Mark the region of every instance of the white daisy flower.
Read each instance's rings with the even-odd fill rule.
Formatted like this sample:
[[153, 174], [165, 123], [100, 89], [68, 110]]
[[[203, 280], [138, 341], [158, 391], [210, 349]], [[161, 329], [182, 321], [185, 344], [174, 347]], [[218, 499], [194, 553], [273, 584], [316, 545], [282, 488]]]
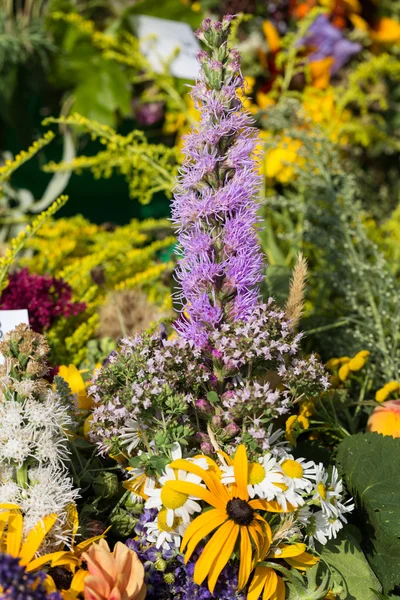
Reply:
[[[167, 466], [165, 470], [165, 474], [159, 478], [160, 487], [152, 489], [145, 488], [145, 494], [150, 497], [146, 502], [145, 509], [156, 508], [159, 510], [166, 508], [166, 523], [171, 528], [174, 521], [178, 516], [186, 525], [191, 520], [191, 516], [197, 512], [201, 512], [201, 506], [197, 503], [198, 498], [184, 493], [175, 491], [167, 483], [174, 481], [182, 481], [199, 485], [201, 484], [201, 477], [185, 471], [173, 469]], [[172, 457], [174, 461], [181, 457], [182, 453], [179, 444], [176, 444], [172, 451]], [[208, 469], [205, 459], [188, 459], [204, 469]]]
[[341, 501], [343, 496], [343, 483], [341, 479], [339, 479], [337, 468], [333, 466], [331, 480], [332, 481], [328, 482], [328, 475], [321, 462], [316, 468], [316, 480], [314, 492], [312, 499], [319, 504], [324, 514], [328, 517], [340, 518], [345, 521], [344, 514], [350, 512], [354, 509], [354, 504], [351, 504], [351, 500], [347, 501], [344, 505]]
[[134, 449], [138, 446], [141, 440], [140, 435], [140, 429], [139, 425], [137, 421], [133, 419], [128, 419], [125, 426], [122, 430], [122, 432], [119, 437], [121, 438], [122, 444], [126, 447], [128, 454], [131, 454]]
[[307, 527], [307, 538], [309, 546], [313, 549], [315, 542], [315, 540], [324, 545], [330, 540], [336, 538], [344, 523], [339, 519], [335, 517], [328, 517], [321, 509], [313, 513], [310, 513], [308, 526]]
[[316, 464], [312, 461], [307, 461], [303, 458], [294, 459], [293, 455], [289, 455], [280, 460], [280, 464], [285, 476], [285, 483], [291, 487], [293, 487], [298, 491], [303, 490], [307, 492], [311, 491], [313, 484], [316, 478]]
[[[272, 500], [276, 497], [277, 489], [276, 485], [284, 483], [284, 473], [278, 462], [277, 458], [270, 453], [264, 456], [259, 458], [259, 461], [255, 463], [249, 463], [248, 482], [248, 491], [251, 498], [257, 496], [262, 499]], [[222, 473], [221, 482], [226, 485], [231, 484], [235, 482], [234, 470], [234, 466], [221, 466]]]
[[181, 518], [179, 517], [175, 517], [171, 525], [168, 525], [167, 520], [167, 509], [163, 508], [159, 512], [154, 522], [144, 524], [147, 529], [147, 540], [155, 544], [157, 549], [162, 548], [168, 550], [172, 544], [177, 548], [180, 548], [181, 540], [185, 532], [186, 527]]

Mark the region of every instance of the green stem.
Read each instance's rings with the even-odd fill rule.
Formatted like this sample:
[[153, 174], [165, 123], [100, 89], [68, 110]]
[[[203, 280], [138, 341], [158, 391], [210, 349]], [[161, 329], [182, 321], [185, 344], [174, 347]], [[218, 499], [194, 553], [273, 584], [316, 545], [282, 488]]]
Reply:
[[17, 483], [20, 487], [25, 488], [27, 487], [28, 483], [28, 467], [26, 463], [25, 463], [18, 469], [17, 470], [16, 475], [17, 479]]

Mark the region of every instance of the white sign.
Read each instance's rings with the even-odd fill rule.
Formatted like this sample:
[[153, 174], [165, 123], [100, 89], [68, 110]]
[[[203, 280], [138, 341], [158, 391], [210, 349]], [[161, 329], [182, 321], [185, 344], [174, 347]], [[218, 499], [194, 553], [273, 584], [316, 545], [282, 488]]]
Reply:
[[196, 79], [199, 71], [199, 65], [196, 59], [196, 54], [200, 50], [200, 46], [190, 26], [186, 23], [142, 15], [131, 16], [131, 21], [139, 39], [141, 52], [146, 56], [152, 67], [158, 73], [165, 71], [165, 65], [178, 49], [180, 51], [170, 64], [170, 71], [173, 76], [186, 79]]
[[[18, 325], [22, 323], [29, 325], [29, 318], [27, 309], [21, 309], [17, 310], [0, 310], [0, 342], [6, 334], [12, 330]], [[0, 365], [5, 361], [0, 353]]]

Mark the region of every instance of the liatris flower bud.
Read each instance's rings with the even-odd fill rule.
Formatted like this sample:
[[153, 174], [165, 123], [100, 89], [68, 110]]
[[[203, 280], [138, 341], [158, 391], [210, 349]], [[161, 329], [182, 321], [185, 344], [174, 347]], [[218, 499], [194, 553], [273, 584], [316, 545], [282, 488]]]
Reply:
[[227, 40], [229, 35], [231, 16], [214, 24], [206, 18], [197, 36], [208, 46], [209, 52], [201, 51], [198, 56], [202, 71], [192, 94], [201, 115], [200, 125], [186, 137], [184, 150], [185, 158], [173, 205], [173, 219], [178, 227], [181, 258], [176, 274], [181, 286], [180, 297], [184, 306], [182, 316], [175, 325], [184, 337], [202, 347], [207, 346], [208, 334], [225, 323], [249, 318], [259, 299], [258, 285], [262, 278], [263, 260], [255, 229], [258, 203], [254, 200], [261, 183], [253, 154], [258, 141], [256, 128], [251, 127], [251, 117], [244, 112], [239, 93], [243, 85], [238, 51], [228, 49]]

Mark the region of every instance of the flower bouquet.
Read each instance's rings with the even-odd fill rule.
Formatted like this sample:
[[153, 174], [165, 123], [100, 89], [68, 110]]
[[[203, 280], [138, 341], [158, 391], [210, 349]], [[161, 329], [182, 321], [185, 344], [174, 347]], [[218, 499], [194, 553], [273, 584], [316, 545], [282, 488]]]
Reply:
[[[257, 161], [258, 134], [240, 99], [244, 84], [238, 53], [228, 47], [231, 16], [217, 23], [205, 20], [197, 35], [208, 50], [199, 52], [200, 76], [191, 93], [201, 116], [198, 126], [186, 136], [183, 165], [173, 201], [173, 220], [178, 230], [177, 300], [183, 308], [170, 336], [164, 326], [154, 333], [125, 338], [94, 375], [89, 391], [94, 407], [84, 426], [97, 454], [115, 462], [126, 491], [113, 508], [111, 523], [116, 523], [124, 505], [135, 516], [133, 529], [111, 551], [102, 527], [75, 544], [78, 527], [73, 491], [65, 466], [65, 443], [78, 435], [83, 410], [74, 406], [68, 386], [58, 376], [53, 389], [43, 379], [45, 372], [31, 356], [45, 358], [47, 350], [42, 346], [41, 337], [22, 328], [4, 343], [5, 373], [2, 395], [0, 522], [3, 527], [0, 581], [5, 598], [112, 600], [238, 598], [271, 600], [324, 598], [336, 584], [334, 574], [318, 575], [319, 548], [337, 536], [353, 507], [334, 466], [329, 474], [321, 463], [294, 454], [278, 425], [294, 405], [316, 397], [329, 388], [328, 377], [316, 356], [303, 357], [300, 347], [301, 335], [296, 329], [302, 297], [302, 269], [296, 270], [287, 309], [280, 309], [271, 298], [263, 303], [259, 287], [263, 277], [264, 262], [257, 236], [257, 196], [261, 183]], [[59, 490], [61, 497], [49, 508], [46, 503]]]

